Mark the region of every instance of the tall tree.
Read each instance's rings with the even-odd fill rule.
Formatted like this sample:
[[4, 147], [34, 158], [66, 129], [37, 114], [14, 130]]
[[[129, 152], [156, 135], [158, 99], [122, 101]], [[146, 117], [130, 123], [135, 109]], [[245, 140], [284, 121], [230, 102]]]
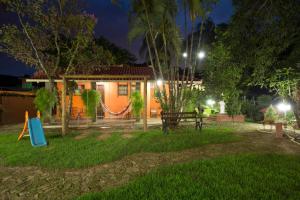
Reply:
[[292, 103], [294, 112], [300, 128], [300, 65], [299, 67], [300, 59], [300, 4], [299, 0], [266, 0], [262, 1], [256, 0], [255, 1], [245, 0], [233, 1], [236, 11], [231, 21], [227, 35], [227, 40], [225, 45], [230, 46], [233, 57], [235, 61], [244, 71], [244, 77], [243, 79], [245, 84], [258, 85], [278, 92], [278, 94], [283, 96]]
[[[156, 86], [157, 95], [163, 111], [172, 111], [170, 112], [182, 111], [186, 98], [185, 91], [192, 88], [195, 69], [195, 65], [197, 64], [196, 57], [192, 44], [186, 46], [188, 58], [182, 58], [182, 39], [188, 35], [182, 37], [180, 33], [179, 28], [176, 23], [176, 17], [180, 8], [177, 1], [173, 0], [162, 1], [156, 0], [136, 0], [132, 1], [131, 20], [131, 27], [129, 35], [130, 40], [138, 37], [142, 37], [146, 43], [147, 49], [147, 54], [155, 76], [156, 80], [161, 79], [168, 83], [168, 89], [164, 84], [160, 87]], [[215, 1], [195, 1], [184, 1], [184, 10], [186, 11], [185, 20], [189, 12], [189, 19], [194, 25], [199, 17], [206, 17], [208, 9], [210, 8], [206, 3]], [[184, 72], [179, 74], [180, 68], [182, 63], [184, 63]]]
[[111, 52], [114, 58], [114, 64], [132, 64], [136, 62], [136, 57], [126, 49], [120, 47], [111, 42], [105, 38], [104, 37], [100, 37], [95, 39], [95, 44], [100, 47], [101, 47], [105, 50]]
[[[6, 53], [10, 56], [18, 60], [43, 72], [47, 77], [49, 81], [49, 89], [57, 95], [56, 88], [54, 81], [58, 74], [63, 75], [74, 73], [78, 67], [88, 67], [105, 63], [112, 63], [112, 55], [101, 47], [97, 46], [93, 42], [93, 31], [97, 20], [95, 16], [87, 14], [81, 7], [79, 0], [39, 0], [35, 1], [27, 0], [13, 0], [9, 1], [1, 1], [1, 5], [5, 7], [8, 12], [14, 13], [17, 17], [19, 23], [1, 26], [0, 45], [0, 51]], [[69, 118], [72, 110], [72, 102], [74, 82], [70, 82], [67, 86], [70, 99], [67, 115]], [[57, 101], [58, 112], [60, 110], [60, 101]]]
[[2, 1], [1, 4], [10, 12], [14, 13], [17, 17], [19, 23], [1, 26], [0, 45], [0, 51], [6, 53], [16, 59], [30, 66], [43, 71], [49, 80], [51, 90], [55, 89], [54, 79], [58, 71], [66, 73], [71, 73], [75, 67], [76, 60], [85, 48], [90, 41], [92, 37], [93, 30], [96, 22], [96, 18], [83, 12], [77, 0], [40, 0], [36, 1], [24, 0], [13, 0], [9, 1]]

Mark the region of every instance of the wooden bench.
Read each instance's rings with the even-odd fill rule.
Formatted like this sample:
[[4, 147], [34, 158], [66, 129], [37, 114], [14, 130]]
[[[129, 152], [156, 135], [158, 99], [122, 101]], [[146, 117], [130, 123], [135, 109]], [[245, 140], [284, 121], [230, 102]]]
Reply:
[[196, 130], [200, 129], [201, 131], [203, 122], [202, 117], [199, 117], [197, 113], [198, 112], [178, 112], [174, 113], [168, 112], [161, 112], [162, 128], [164, 133], [168, 133], [168, 129], [171, 125], [171, 127], [175, 126], [183, 120], [190, 120], [187, 122], [195, 122], [195, 128]]

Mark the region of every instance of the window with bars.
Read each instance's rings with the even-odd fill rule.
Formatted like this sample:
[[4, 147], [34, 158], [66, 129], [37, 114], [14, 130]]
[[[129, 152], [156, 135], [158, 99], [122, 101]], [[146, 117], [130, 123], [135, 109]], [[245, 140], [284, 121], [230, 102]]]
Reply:
[[118, 95], [121, 96], [127, 96], [128, 94], [128, 85], [118, 85]]

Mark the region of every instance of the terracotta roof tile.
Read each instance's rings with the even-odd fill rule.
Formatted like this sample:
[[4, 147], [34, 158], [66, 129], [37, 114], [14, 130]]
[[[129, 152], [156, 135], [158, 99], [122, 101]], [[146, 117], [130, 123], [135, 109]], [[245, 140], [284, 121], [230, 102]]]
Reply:
[[[79, 68], [72, 73], [70, 74], [75, 75], [121, 75], [148, 76], [153, 77], [153, 72], [151, 68], [146, 66], [125, 66], [119, 65], [121, 66], [98, 66], [86, 68]], [[44, 72], [40, 71], [36, 71], [31, 78], [34, 79], [45, 79], [47, 78]], [[62, 75], [62, 73], [58, 73], [56, 78], [59, 78], [59, 75]]]

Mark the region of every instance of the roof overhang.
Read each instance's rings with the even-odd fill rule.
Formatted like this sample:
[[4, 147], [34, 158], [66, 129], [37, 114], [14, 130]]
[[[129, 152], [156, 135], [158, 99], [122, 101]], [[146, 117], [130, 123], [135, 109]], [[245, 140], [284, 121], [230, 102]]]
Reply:
[[75, 75], [67, 75], [59, 76], [62, 78], [74, 80], [110, 80], [116, 80], [114, 81], [123, 80], [149, 80], [151, 77], [147, 75], [148, 76], [142, 75], [144, 76], [140, 75], [83, 75], [77, 74]]

